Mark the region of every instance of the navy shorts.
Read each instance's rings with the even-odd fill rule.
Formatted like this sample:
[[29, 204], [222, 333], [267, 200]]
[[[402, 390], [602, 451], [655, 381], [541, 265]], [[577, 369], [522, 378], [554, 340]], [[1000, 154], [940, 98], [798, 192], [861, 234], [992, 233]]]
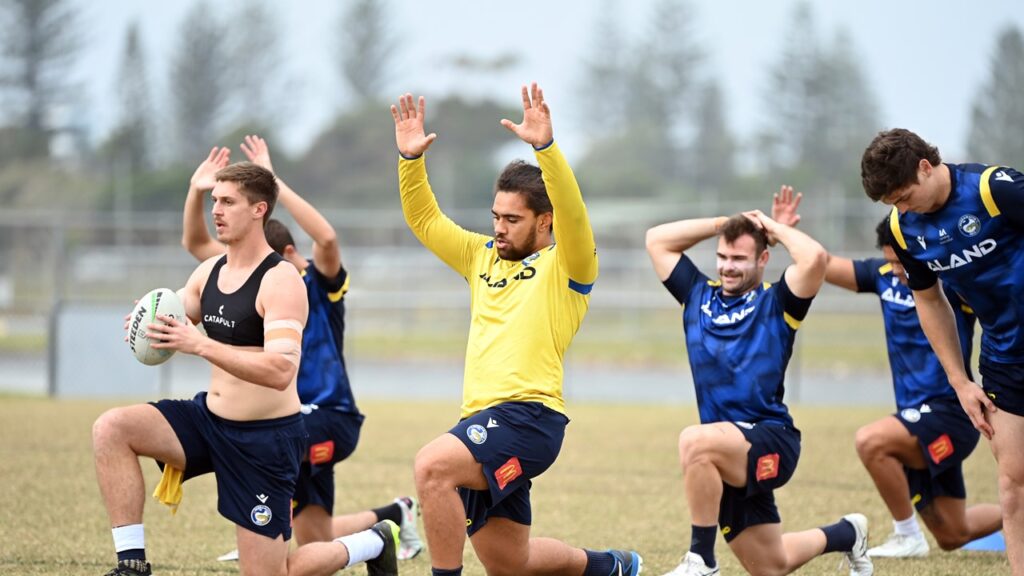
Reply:
[[532, 521], [530, 498], [531, 479], [540, 475], [553, 464], [559, 453], [569, 419], [564, 415], [536, 402], [508, 402], [488, 408], [459, 422], [449, 432], [464, 443], [482, 467], [490, 490], [482, 491], [459, 488], [467, 518], [467, 534], [471, 536], [485, 525], [490, 517], [506, 518], [520, 524], [530, 525]]
[[252, 421], [233, 421], [220, 418], [209, 411], [206, 405], [206, 392], [200, 392], [191, 400], [162, 400], [153, 404], [167, 420], [181, 442], [186, 458], [185, 480], [214, 471], [217, 481], [219, 513], [242, 528], [272, 538], [282, 535], [289, 541], [291, 534], [291, 502], [300, 465], [307, 443], [307, 435], [301, 414], [268, 420]]
[[977, 445], [980, 436], [955, 396], [931, 400], [920, 407], [901, 410], [895, 416], [918, 441], [927, 464], [927, 470], [917, 470], [904, 467], [910, 489], [910, 496], [916, 510], [923, 510], [937, 497], [941, 496], [962, 499], [967, 498], [961, 464], [971, 453]]
[[346, 459], [355, 451], [359, 438], [364, 416], [358, 413], [343, 412], [327, 407], [316, 407], [312, 405], [303, 405], [303, 417], [309, 437], [309, 447], [301, 466], [294, 496], [293, 513], [297, 517], [306, 506], [312, 505], [319, 506], [331, 514], [333, 510], [335, 494], [334, 473], [334, 464]]
[[982, 383], [985, 393], [990, 397], [997, 408], [1019, 416], [1024, 416], [1024, 364], [1005, 364], [988, 361], [982, 356], [979, 367], [979, 371], [982, 376]]
[[780, 424], [733, 422], [751, 445], [747, 455], [747, 485], [739, 489], [724, 483], [718, 522], [725, 541], [730, 542], [749, 526], [781, 522], [775, 503], [773, 491], [787, 483], [795, 471], [800, 455], [800, 432], [793, 427]]

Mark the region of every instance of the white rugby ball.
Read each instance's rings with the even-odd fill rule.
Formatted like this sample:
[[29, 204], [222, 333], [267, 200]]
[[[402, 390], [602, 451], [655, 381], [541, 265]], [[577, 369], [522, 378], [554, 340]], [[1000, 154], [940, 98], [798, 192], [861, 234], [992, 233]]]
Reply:
[[165, 288], [159, 288], [151, 291], [141, 298], [135, 306], [129, 318], [128, 335], [128, 344], [134, 355], [141, 363], [148, 365], [155, 365], [165, 362], [173, 355], [174, 350], [152, 348], [146, 334], [148, 324], [160, 322], [156, 318], [157, 314], [168, 316], [183, 322], [187, 322], [183, 305], [175, 291]]

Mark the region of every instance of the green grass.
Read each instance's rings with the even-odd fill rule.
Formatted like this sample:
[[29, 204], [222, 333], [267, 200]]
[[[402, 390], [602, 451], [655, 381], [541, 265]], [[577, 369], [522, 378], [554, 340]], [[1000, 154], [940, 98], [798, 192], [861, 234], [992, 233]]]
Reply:
[[[591, 404], [570, 406], [571, 425], [558, 463], [534, 483], [534, 535], [554, 536], [574, 544], [597, 548], [635, 548], [645, 556], [645, 574], [660, 574], [675, 566], [689, 539], [689, 519], [676, 459], [676, 438], [682, 427], [697, 422], [693, 406], [632, 406]], [[0, 507], [0, 574], [96, 576], [113, 566], [113, 553], [109, 528], [95, 482], [90, 445], [90, 423], [111, 404], [92, 401], [58, 401], [10, 396], [0, 398], [0, 469], [6, 504]], [[797, 409], [793, 412], [803, 433], [803, 453], [795, 478], [776, 494], [785, 529], [797, 530], [832, 522], [845, 513], [859, 510], [868, 516], [873, 528], [872, 543], [881, 542], [891, 529], [890, 519], [853, 450], [853, 437], [857, 426], [887, 414], [879, 409]], [[356, 455], [336, 468], [338, 485], [337, 513], [377, 506], [412, 490], [412, 460], [419, 447], [448, 428], [457, 417], [457, 403], [376, 402], [361, 403], [368, 416]], [[188, 482], [181, 510], [173, 517], [151, 498], [146, 505], [147, 544], [150, 558], [161, 576], [237, 573], [237, 565], [215, 563], [214, 557], [234, 547], [232, 526], [217, 514], [214, 478], [207, 476]], [[1003, 554], [938, 551], [934, 548], [928, 559], [878, 560], [875, 573], [898, 575], [988, 575], [1009, 573]], [[984, 441], [965, 466], [970, 502], [997, 501], [995, 465]], [[839, 556], [833, 554], [809, 563], [799, 574], [836, 576]], [[744, 573], [719, 537], [717, 552], [725, 574]], [[429, 574], [429, 559], [422, 557], [401, 565], [403, 573]], [[480, 575], [484, 572], [467, 545], [465, 575]], [[143, 461], [148, 490], [152, 490], [158, 478], [154, 464]]]

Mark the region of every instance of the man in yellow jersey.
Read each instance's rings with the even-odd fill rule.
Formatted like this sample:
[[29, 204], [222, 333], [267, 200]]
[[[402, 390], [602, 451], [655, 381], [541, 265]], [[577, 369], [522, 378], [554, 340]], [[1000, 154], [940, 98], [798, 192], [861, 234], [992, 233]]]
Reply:
[[638, 575], [642, 561], [638, 553], [621, 551], [598, 552], [571, 547], [554, 539], [530, 538], [531, 511], [529, 493], [532, 478], [544, 472], [558, 456], [567, 423], [562, 395], [563, 357], [588, 308], [589, 294], [599, 271], [595, 243], [583, 199], [572, 171], [553, 139], [550, 112], [540, 88], [522, 88], [523, 120], [519, 125], [504, 119], [500, 123], [534, 148], [539, 168], [518, 160], [509, 164], [497, 178], [492, 209], [494, 237], [476, 234], [457, 226], [440, 211], [427, 179], [424, 154], [437, 136], [424, 131], [425, 100], [406, 93], [391, 110], [395, 123], [401, 199], [406, 221], [421, 242], [469, 282], [472, 318], [467, 347], [461, 422], [420, 450], [415, 460], [415, 477], [435, 576], [461, 574], [466, 533], [488, 574], [562, 574], [576, 576]]

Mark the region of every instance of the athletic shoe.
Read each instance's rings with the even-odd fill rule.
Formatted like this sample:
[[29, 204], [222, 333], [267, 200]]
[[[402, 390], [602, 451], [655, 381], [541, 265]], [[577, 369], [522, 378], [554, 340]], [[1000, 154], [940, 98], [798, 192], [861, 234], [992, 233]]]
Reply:
[[711, 568], [707, 567], [702, 557], [698, 554], [691, 552], [687, 552], [682, 559], [679, 565], [673, 570], [662, 576], [714, 576], [719, 574], [720, 570], [718, 566]]
[[419, 512], [418, 502], [415, 497], [403, 497], [394, 499], [402, 511], [399, 536], [400, 540], [399, 552], [397, 556], [399, 560], [410, 560], [419, 554], [423, 550], [424, 545], [418, 533], [417, 519]]
[[891, 534], [887, 540], [882, 544], [872, 548], [867, 551], [867, 556], [874, 557], [905, 558], [910, 557], [923, 557], [928, 555], [929, 551], [929, 545], [923, 533], [919, 532], [917, 534], [911, 535], [904, 535], [896, 533]]
[[119, 561], [116, 567], [104, 576], [152, 576], [151, 566], [147, 561], [135, 559]]
[[400, 542], [399, 533], [400, 527], [391, 520], [384, 520], [375, 524], [371, 529], [382, 538], [384, 545], [382, 552], [378, 557], [366, 561], [367, 571], [368, 576], [398, 576], [397, 557]]
[[846, 553], [847, 558], [850, 566], [850, 576], [871, 576], [873, 573], [873, 565], [871, 559], [867, 556], [868, 523], [866, 518], [863, 514], [855, 513], [844, 516], [843, 519], [847, 521], [854, 527], [856, 536], [852, 550]]
[[221, 562], [238, 561], [239, 559], [238, 549], [235, 549], [222, 555], [217, 558], [217, 561]]
[[607, 552], [614, 558], [615, 564], [611, 576], [638, 576], [642, 571], [643, 559], [636, 551], [608, 550]]

